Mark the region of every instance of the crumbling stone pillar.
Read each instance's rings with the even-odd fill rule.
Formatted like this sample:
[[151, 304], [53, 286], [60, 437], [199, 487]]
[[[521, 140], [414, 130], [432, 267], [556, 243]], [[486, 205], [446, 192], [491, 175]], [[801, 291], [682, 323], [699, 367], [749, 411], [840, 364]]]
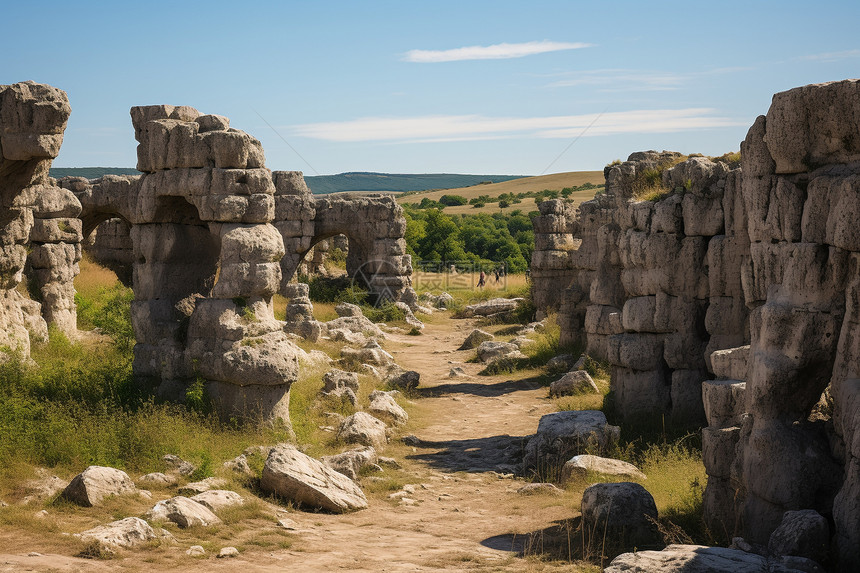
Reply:
[[[72, 193], [55, 186], [48, 174], [52, 159], [59, 153], [65, 127], [71, 110], [65, 93], [53, 87], [28, 81], [0, 87], [0, 198], [3, 204], [0, 219], [0, 320], [4, 327], [0, 332], [0, 346], [5, 350], [19, 351], [23, 356], [29, 356], [31, 334], [37, 340], [47, 338], [47, 324], [52, 324], [70, 337], [77, 333], [73, 281], [78, 272], [81, 232], [79, 216], [81, 206]], [[19, 290], [26, 272], [33, 301]]]

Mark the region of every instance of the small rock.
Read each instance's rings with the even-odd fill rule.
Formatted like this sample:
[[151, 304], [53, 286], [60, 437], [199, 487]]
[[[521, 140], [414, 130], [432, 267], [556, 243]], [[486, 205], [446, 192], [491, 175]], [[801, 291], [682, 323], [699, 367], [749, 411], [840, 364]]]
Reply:
[[388, 467], [394, 469], [400, 469], [401, 466], [397, 460], [393, 458], [385, 457], [379, 457], [377, 461], [380, 466]]
[[194, 465], [173, 454], [167, 454], [162, 457], [163, 460], [171, 470], [175, 471], [181, 475], [186, 476], [191, 475], [196, 468]]
[[389, 376], [386, 380], [387, 386], [393, 389], [404, 391], [408, 391], [417, 388], [420, 382], [420, 374], [416, 371], [404, 371], [400, 370]]
[[300, 529], [298, 525], [294, 520], [287, 518], [282, 518], [278, 520], [278, 526], [284, 529], [292, 531]]
[[351, 444], [358, 444], [373, 447], [378, 450], [381, 450], [387, 442], [386, 427], [384, 422], [365, 412], [356, 412], [344, 420], [339, 428], [337, 436], [338, 440], [344, 443]]
[[208, 490], [194, 496], [190, 499], [206, 507], [214, 512], [225, 508], [244, 504], [245, 500], [236, 492], [227, 490]]
[[175, 485], [177, 481], [174, 476], [170, 476], [161, 472], [154, 472], [142, 476], [138, 479], [138, 483], [151, 487], [167, 487]]
[[204, 556], [206, 553], [205, 549], [199, 545], [194, 545], [189, 548], [186, 552], [186, 556], [187, 555], [194, 557], [200, 556]]
[[469, 376], [466, 372], [464, 368], [457, 366], [450, 368], [448, 378], [469, 378]]
[[28, 553], [28, 557], [41, 557], [42, 555], [41, 553], [33, 551]]
[[186, 494], [193, 495], [214, 489], [222, 488], [227, 485], [227, 481], [221, 478], [213, 477], [209, 477], [199, 481], [189, 483], [179, 488], [178, 492], [181, 494]]
[[563, 354], [554, 357], [547, 362], [546, 367], [547, 370], [552, 373], [560, 373], [569, 371], [574, 361], [574, 356], [570, 354]]
[[550, 397], [554, 397], [576, 395], [586, 393], [599, 393], [599, 389], [594, 381], [586, 371], [582, 370], [578, 370], [569, 372], [557, 380], [551, 383], [550, 390]]
[[136, 517], [130, 517], [107, 524], [96, 527], [81, 533], [81, 540], [95, 540], [104, 545], [115, 547], [129, 548], [141, 545], [157, 537], [150, 525], [145, 521]]
[[175, 523], [182, 528], [194, 526], [208, 526], [221, 523], [220, 519], [208, 508], [186, 497], [177, 496], [172, 498], [158, 502], [146, 515], [147, 519], [169, 521]]
[[503, 359], [514, 359], [525, 358], [525, 355], [520, 352], [519, 347], [512, 343], [489, 341], [481, 343], [477, 349], [478, 358], [484, 363], [488, 363]]
[[467, 337], [458, 349], [459, 350], [468, 350], [476, 348], [482, 343], [486, 341], [490, 341], [494, 339], [494, 337], [491, 333], [478, 329], [474, 329]]
[[218, 552], [217, 558], [233, 558], [239, 556], [239, 552], [237, 548], [230, 546], [224, 547]]
[[356, 479], [361, 468], [374, 463], [376, 459], [376, 451], [371, 447], [364, 447], [346, 451], [339, 454], [328, 456], [324, 456], [319, 460], [336, 471], [354, 480]]
[[421, 446], [422, 440], [415, 436], [410, 434], [402, 437], [401, 440], [405, 445], [416, 447]]
[[587, 478], [590, 472], [605, 475], [627, 479], [644, 480], [648, 478], [634, 465], [623, 461], [591, 455], [577, 455], [565, 463], [562, 469], [561, 479], [562, 483], [573, 480], [583, 480]]
[[368, 410], [371, 414], [384, 421], [392, 424], [399, 425], [405, 424], [408, 420], [408, 415], [404, 409], [398, 405], [391, 394], [387, 392], [377, 391], [373, 391], [369, 397], [369, 403]]

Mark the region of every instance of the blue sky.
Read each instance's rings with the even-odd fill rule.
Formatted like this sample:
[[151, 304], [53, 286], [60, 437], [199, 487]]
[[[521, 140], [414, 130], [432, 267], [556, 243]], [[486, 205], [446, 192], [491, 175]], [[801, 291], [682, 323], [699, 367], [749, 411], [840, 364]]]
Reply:
[[270, 169], [300, 169], [307, 175], [347, 172], [526, 174], [595, 169], [640, 149], [666, 149], [715, 155], [737, 149], [754, 117], [767, 111], [773, 93], [806, 84], [860, 77], [860, 1], [633, 2], [524, 1], [343, 1], [122, 3], [70, 2], [7, 2], [3, 4], [3, 33], [0, 37], [0, 85], [30, 79], [66, 89], [73, 109], [57, 166], [135, 166], [135, 143], [128, 111], [132, 105], [170, 103], [228, 116], [232, 125], [262, 140]]

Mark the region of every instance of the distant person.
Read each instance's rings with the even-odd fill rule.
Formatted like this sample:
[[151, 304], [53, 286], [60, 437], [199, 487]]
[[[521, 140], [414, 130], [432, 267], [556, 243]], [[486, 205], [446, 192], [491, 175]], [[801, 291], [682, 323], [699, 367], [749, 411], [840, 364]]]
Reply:
[[482, 269], [479, 276], [479, 280], [477, 286], [478, 287], [480, 288], [485, 286], [485, 282], [486, 276], [483, 270]]
[[496, 284], [498, 284], [500, 281], [500, 270], [501, 269], [498, 268], [494, 269], [495, 283]]

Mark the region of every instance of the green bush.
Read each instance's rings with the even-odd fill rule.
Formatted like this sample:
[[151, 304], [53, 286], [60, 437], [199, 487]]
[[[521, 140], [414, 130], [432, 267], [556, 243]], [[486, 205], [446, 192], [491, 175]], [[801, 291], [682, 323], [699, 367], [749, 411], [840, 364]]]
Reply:
[[439, 203], [440, 203], [446, 206], [455, 206], [466, 205], [468, 202], [467, 198], [459, 195], [452, 195], [446, 194], [439, 198]]

